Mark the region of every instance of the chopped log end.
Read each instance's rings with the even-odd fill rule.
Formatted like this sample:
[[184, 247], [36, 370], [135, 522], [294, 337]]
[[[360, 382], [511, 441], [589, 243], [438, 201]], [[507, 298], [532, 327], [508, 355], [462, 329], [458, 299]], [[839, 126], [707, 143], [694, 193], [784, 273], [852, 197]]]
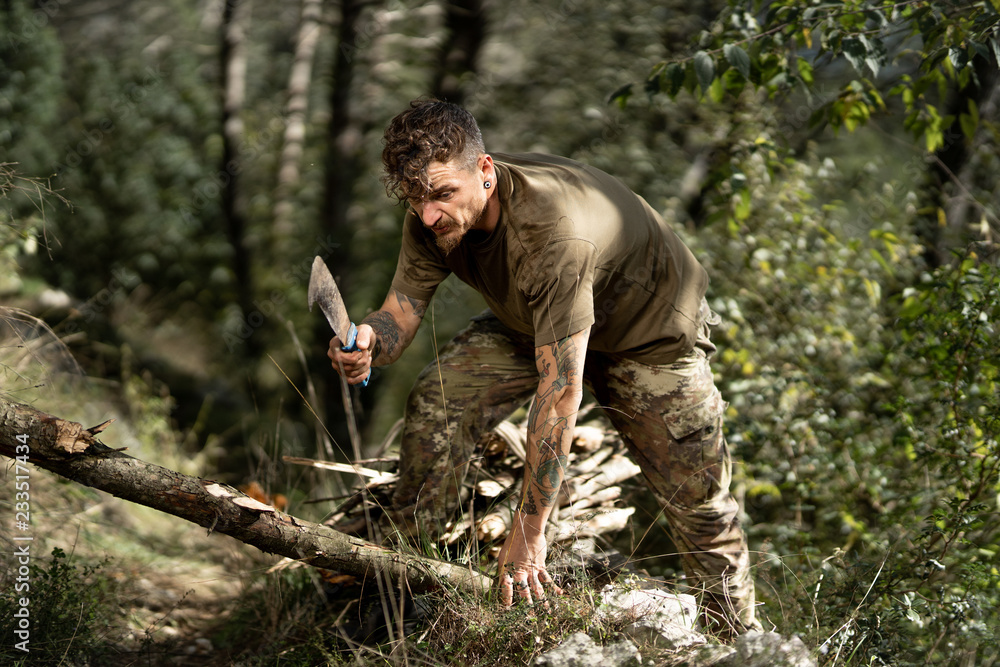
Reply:
[[249, 497], [238, 497], [233, 499], [233, 503], [241, 507], [255, 511], [266, 512], [276, 512], [277, 510], [273, 507]]
[[210, 483], [205, 485], [206, 492], [215, 497], [226, 499], [232, 499], [233, 503], [246, 509], [263, 512], [277, 512], [276, 508], [270, 504], [249, 495], [245, 496], [237, 496], [222, 485], [215, 483]]
[[509, 486], [513, 484], [512, 480], [510, 484], [503, 484], [494, 480], [482, 480], [475, 485], [476, 495], [487, 498], [495, 498], [501, 495]]
[[593, 453], [600, 449], [605, 439], [605, 433], [604, 429], [590, 425], [577, 425], [574, 431], [573, 447], [580, 451], [588, 453]]
[[56, 430], [54, 441], [54, 448], [59, 452], [71, 455], [82, 454], [94, 441], [92, 437], [79, 423], [53, 418], [52, 423]]
[[222, 498], [228, 498], [233, 497], [233, 494], [228, 491], [225, 487], [217, 483], [210, 483], [205, 486], [206, 491], [212, 496]]
[[249, 497], [266, 505], [268, 505], [279, 511], [284, 512], [287, 507], [287, 497], [280, 493], [269, 493], [255, 480], [246, 484], [238, 486], [238, 490], [244, 493]]

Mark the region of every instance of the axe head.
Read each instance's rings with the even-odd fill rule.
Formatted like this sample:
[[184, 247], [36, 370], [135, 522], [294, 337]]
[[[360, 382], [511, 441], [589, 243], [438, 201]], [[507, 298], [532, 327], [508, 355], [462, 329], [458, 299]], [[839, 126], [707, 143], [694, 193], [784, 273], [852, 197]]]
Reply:
[[341, 340], [345, 348], [353, 347], [356, 331], [347, 312], [343, 299], [334, 279], [324, 261], [320, 256], [316, 256], [313, 263], [308, 290], [308, 299], [310, 310], [315, 303], [319, 305], [336, 336]]

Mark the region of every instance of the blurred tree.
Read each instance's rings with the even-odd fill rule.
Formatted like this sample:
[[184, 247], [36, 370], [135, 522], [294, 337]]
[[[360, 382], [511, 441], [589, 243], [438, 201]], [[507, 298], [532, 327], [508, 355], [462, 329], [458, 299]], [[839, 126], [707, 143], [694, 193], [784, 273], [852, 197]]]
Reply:
[[302, 0], [298, 32], [296, 37], [294, 58], [288, 81], [284, 136], [278, 166], [274, 211], [273, 239], [280, 244], [296, 230], [291, 220], [295, 207], [294, 194], [299, 185], [301, 164], [306, 136], [306, 123], [310, 88], [314, 66], [314, 56], [322, 31], [321, 17], [322, 11], [322, 0]]
[[941, 146], [936, 149], [928, 169], [925, 207], [928, 212], [918, 222], [921, 235], [927, 242], [927, 260], [934, 267], [952, 259], [949, 250], [973, 240], [994, 244], [1000, 241], [1000, 229], [997, 225], [1000, 194], [995, 178], [983, 178], [984, 160], [992, 161], [996, 154], [996, 132], [1000, 118], [1000, 73], [993, 58], [976, 53], [972, 60], [973, 74], [964, 86], [960, 80], [949, 80], [944, 119], [951, 119]]
[[[359, 40], [368, 37], [360, 32], [362, 13], [370, 3], [359, 0], [346, 0], [338, 4], [339, 18], [329, 95], [329, 118], [325, 140], [327, 153], [324, 167], [325, 181], [324, 203], [320, 222], [321, 232], [333, 236], [341, 245], [332, 258], [335, 277], [349, 255], [348, 209], [352, 199], [353, 185], [359, 174], [363, 128], [358, 125], [364, 121], [356, 117], [352, 104], [355, 80], [357, 75]], [[341, 274], [341, 280], [348, 277]]]
[[457, 0], [445, 3], [444, 36], [430, 87], [431, 96], [458, 104], [463, 104], [463, 90], [461, 84], [464, 77], [474, 77], [477, 71], [477, 60], [488, 33], [487, 16], [482, 0]]
[[[356, 183], [362, 172], [363, 140], [370, 121], [358, 116], [354, 103], [358, 80], [364, 73], [359, 71], [365, 62], [359, 54], [370, 41], [370, 35], [363, 31], [363, 17], [379, 5], [365, 0], [344, 0], [336, 5], [339, 21], [336, 31], [331, 76], [327, 95], [329, 103], [325, 143], [323, 197], [318, 229], [318, 235], [329, 240], [326, 261], [342, 292], [349, 295], [354, 284], [354, 270], [356, 257], [353, 253], [350, 207], [354, 200]], [[325, 418], [336, 442], [349, 443], [348, 419], [355, 419], [354, 415], [345, 415], [339, 380], [328, 370], [318, 383], [323, 404], [320, 411], [321, 418]], [[322, 360], [332, 335], [326, 319], [319, 317], [314, 320], [312, 356]], [[360, 321], [361, 315], [354, 314], [355, 320]]]
[[54, 174], [51, 165], [55, 162], [56, 150], [48, 138], [59, 129], [60, 104], [64, 94], [62, 79], [62, 51], [55, 32], [48, 23], [45, 13], [31, 11], [31, 3], [11, 0], [0, 5], [0, 298], [21, 292], [28, 276], [18, 275], [17, 262], [23, 257], [33, 255], [41, 246], [45, 252], [54, 240], [45, 228], [46, 199], [36, 195], [38, 190], [29, 177], [47, 179]]
[[[221, 109], [222, 151], [218, 172], [223, 222], [232, 251], [233, 276], [241, 318], [247, 321], [254, 310], [254, 292], [251, 255], [246, 241], [247, 227], [245, 195], [242, 191], [241, 174], [244, 168], [239, 147], [245, 140], [245, 129], [242, 117], [247, 85], [247, 52], [246, 41], [250, 27], [252, 0], [225, 0], [221, 20], [220, 70], [222, 77], [220, 88], [222, 99]], [[258, 355], [260, 347], [260, 336], [248, 336], [242, 349], [252, 358]]]

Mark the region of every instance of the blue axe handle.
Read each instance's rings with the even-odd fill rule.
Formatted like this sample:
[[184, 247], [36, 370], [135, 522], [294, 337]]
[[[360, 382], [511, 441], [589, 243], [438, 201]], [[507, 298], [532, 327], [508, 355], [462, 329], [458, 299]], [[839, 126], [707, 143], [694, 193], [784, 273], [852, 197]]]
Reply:
[[[354, 323], [352, 322], [347, 334], [347, 339], [341, 349], [346, 352], [351, 352], [359, 350], [356, 344], [357, 329]], [[371, 369], [363, 381], [362, 386], [367, 387], [371, 374]]]

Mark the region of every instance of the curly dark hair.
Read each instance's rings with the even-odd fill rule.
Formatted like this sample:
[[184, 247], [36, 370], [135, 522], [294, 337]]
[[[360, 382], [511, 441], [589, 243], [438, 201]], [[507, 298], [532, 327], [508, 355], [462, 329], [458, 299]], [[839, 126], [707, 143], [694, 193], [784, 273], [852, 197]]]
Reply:
[[457, 157], [461, 159], [463, 168], [472, 169], [485, 151], [481, 131], [472, 114], [458, 105], [434, 99], [412, 100], [409, 108], [392, 119], [384, 132], [382, 159], [385, 172], [382, 180], [388, 194], [401, 201], [425, 196], [430, 190], [425, 170], [431, 161], [447, 162]]

